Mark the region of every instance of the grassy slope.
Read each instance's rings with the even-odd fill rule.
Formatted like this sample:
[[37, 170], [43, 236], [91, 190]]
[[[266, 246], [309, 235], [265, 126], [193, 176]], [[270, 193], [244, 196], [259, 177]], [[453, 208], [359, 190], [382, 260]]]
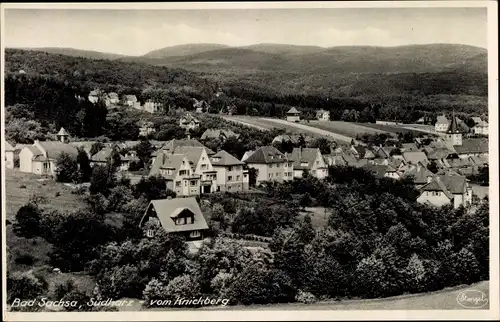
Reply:
[[[48, 204], [43, 206], [64, 211], [69, 211], [85, 207], [85, 203], [80, 196], [71, 193], [72, 190], [61, 183], [56, 182], [52, 180], [40, 181], [41, 177], [33, 174], [25, 173], [21, 172], [17, 169], [6, 169], [5, 174], [6, 200], [6, 218], [11, 221], [19, 208], [28, 202], [31, 197], [35, 194], [47, 198]], [[57, 193], [61, 194], [56, 197]], [[25, 186], [25, 188], [20, 187]]]

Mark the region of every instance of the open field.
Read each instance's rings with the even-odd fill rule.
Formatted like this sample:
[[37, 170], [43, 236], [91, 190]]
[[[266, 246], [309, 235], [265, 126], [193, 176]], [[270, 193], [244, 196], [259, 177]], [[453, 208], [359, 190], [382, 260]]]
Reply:
[[387, 125], [383, 124], [363, 123], [356, 123], [366, 127], [367, 127], [384, 132], [395, 133], [407, 133], [411, 132], [415, 135], [425, 134], [429, 134], [429, 130], [424, 128], [420, 129], [416, 127], [414, 128], [410, 126], [412, 125]]
[[85, 204], [79, 195], [70, 193], [74, 190], [61, 183], [56, 182], [52, 180], [44, 180], [39, 176], [33, 174], [20, 172], [18, 169], [5, 169], [5, 176], [6, 202], [6, 219], [11, 220], [20, 207], [27, 203], [34, 194], [38, 196], [44, 197], [48, 200], [44, 207], [67, 211], [85, 207]]
[[373, 128], [365, 126], [360, 123], [355, 123], [340, 121], [310, 121], [307, 125], [321, 129], [344, 135], [350, 137], [355, 137], [359, 135], [367, 133], [371, 134], [386, 133], [387, 131], [380, 129]]
[[271, 124], [266, 124], [262, 123], [259, 119], [255, 117], [237, 116], [222, 116], [222, 118], [228, 121], [237, 123], [256, 128], [256, 129], [266, 131], [272, 129], [277, 127]]
[[[127, 311], [150, 310], [156, 311], [177, 310], [277, 310], [467, 310], [458, 304], [457, 298], [462, 291], [467, 290], [475, 290], [483, 292], [489, 299], [489, 281], [483, 281], [470, 285], [465, 285], [449, 288], [434, 292], [406, 295], [379, 299], [327, 301], [310, 304], [293, 303], [287, 304], [279, 304], [259, 305], [245, 306], [241, 305], [235, 306], [213, 306], [203, 307], [199, 309], [192, 309], [169, 307], [171, 308], [146, 308], [142, 306], [140, 301], [135, 300], [133, 305], [129, 307], [119, 307], [120, 311]], [[490, 306], [489, 301], [482, 309], [487, 310]]]

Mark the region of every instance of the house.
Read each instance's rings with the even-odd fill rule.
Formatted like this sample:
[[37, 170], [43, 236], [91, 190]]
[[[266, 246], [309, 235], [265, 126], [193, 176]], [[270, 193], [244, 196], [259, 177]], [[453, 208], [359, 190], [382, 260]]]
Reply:
[[104, 165], [111, 162], [113, 153], [116, 149], [120, 156], [120, 162], [119, 171], [128, 171], [132, 162], [138, 162], [139, 160], [134, 150], [127, 153], [122, 153], [118, 150], [121, 150], [115, 146], [116, 147], [106, 147], [101, 150], [91, 157], [91, 166], [100, 165]]
[[153, 152], [152, 155], [152, 162], [154, 162], [154, 159], [157, 154], [161, 152], [172, 154], [176, 148], [180, 146], [203, 147], [205, 148], [208, 155], [212, 155], [216, 153], [203, 145], [203, 144], [196, 140], [192, 139], [173, 139], [162, 144], [157, 151]]
[[450, 123], [449, 121], [444, 114], [442, 115], [437, 117], [437, 120], [435, 124], [435, 131], [438, 132], [446, 132], [448, 128]]
[[56, 163], [58, 158], [62, 153], [66, 153], [76, 158], [78, 154], [78, 150], [71, 145], [57, 141], [41, 141], [35, 140], [34, 145], [27, 146], [20, 151], [19, 156], [20, 170], [21, 172], [32, 173], [40, 175], [48, 175], [52, 176], [56, 174]]
[[237, 159], [224, 150], [222, 150], [211, 157], [212, 168], [215, 169], [217, 173], [217, 191], [225, 191], [234, 192], [247, 191], [249, 188], [249, 177], [248, 170], [244, 169], [245, 163]]
[[425, 166], [427, 166], [429, 162], [425, 153], [421, 151], [417, 151], [419, 152], [403, 152], [403, 157], [406, 163], [408, 164], [412, 164], [416, 165], [419, 163]]
[[243, 162], [244, 162], [256, 151], [246, 151], [243, 156], [241, 160]]
[[376, 156], [375, 155], [370, 149], [364, 146], [360, 145], [352, 145], [350, 149], [350, 153], [356, 158], [359, 160], [360, 159], [375, 159]]
[[208, 104], [206, 101], [202, 100], [198, 101], [197, 99], [193, 98], [194, 104], [193, 102], [193, 107], [196, 113], [203, 113], [203, 112], [208, 110]]
[[5, 167], [11, 169], [15, 168], [14, 167], [14, 155], [15, 149], [9, 142], [5, 141], [4, 142], [5, 146], [4, 150], [5, 156], [4, 160], [5, 162]]
[[408, 170], [409, 171], [405, 171], [402, 177], [405, 178], [412, 178], [415, 186], [418, 190], [419, 189], [426, 184], [430, 182], [435, 175], [424, 166], [423, 166], [419, 164], [415, 166], [412, 165]]
[[484, 135], [488, 135], [489, 133], [489, 127], [487, 122], [482, 120], [480, 117], [472, 117], [472, 118], [475, 123], [475, 124], [472, 128], [472, 133], [477, 134]]
[[179, 121], [179, 126], [187, 130], [192, 130], [196, 129], [200, 126], [200, 122], [189, 113], [188, 113], [181, 117]]
[[293, 161], [293, 167], [294, 177], [298, 178], [302, 177], [304, 171], [308, 171], [311, 175], [319, 179], [327, 178], [328, 172], [328, 167], [325, 162], [319, 148], [294, 148], [291, 154], [287, 156], [288, 160]]
[[425, 148], [423, 153], [426, 153], [427, 157], [428, 160], [435, 161], [443, 159], [447, 159], [458, 158], [458, 154], [453, 150], [451, 150], [447, 148]]
[[134, 95], [124, 95], [123, 100], [123, 104], [127, 106], [134, 107], [136, 107], [138, 102], [140, 104], [138, 101], [137, 97]]
[[250, 167], [256, 168], [257, 172], [256, 184], [258, 184], [267, 181], [276, 181], [281, 182], [289, 180], [293, 180], [294, 173], [293, 168], [293, 161], [286, 158], [285, 155], [275, 148], [271, 146], [265, 146], [259, 148], [243, 161]]
[[300, 112], [294, 107], [293, 107], [287, 112], [286, 113], [286, 117], [287, 121], [294, 122], [299, 122], [300, 120]]
[[330, 112], [326, 110], [322, 109], [321, 109], [316, 112], [316, 116], [317, 120], [322, 121], [329, 121], [330, 119]]
[[239, 136], [239, 135], [228, 129], [208, 129], [201, 135], [201, 140], [214, 139], [220, 139], [223, 141], [231, 137], [236, 138], [240, 137]]
[[162, 106], [163, 106], [161, 103], [155, 102], [151, 100], [147, 100], [144, 104], [144, 105], [142, 109], [147, 112], [151, 113], [155, 113], [161, 110]]
[[368, 164], [362, 167], [364, 168], [371, 172], [378, 178], [385, 178], [383, 177], [389, 178], [396, 179], [394, 180], [400, 179], [400, 176], [396, 169], [389, 165]]
[[186, 156], [192, 168], [193, 173], [200, 176], [200, 181], [201, 193], [209, 193], [217, 191], [217, 171], [213, 168], [211, 163], [210, 158], [205, 147], [178, 146], [180, 147], [176, 147], [173, 153]]
[[468, 158], [472, 156], [480, 156], [488, 158], [489, 152], [489, 143], [488, 139], [484, 138], [473, 138], [471, 139], [462, 139], [461, 145], [457, 145], [453, 146], [454, 149], [460, 158]]
[[184, 237], [186, 241], [201, 240], [204, 238], [209, 228], [202, 212], [195, 198], [190, 196], [189, 198], [174, 198], [150, 201], [140, 222], [140, 228], [143, 228], [147, 237], [154, 237], [155, 228], [161, 226], [167, 234], [178, 234]]
[[152, 122], [139, 122], [139, 136], [144, 137], [148, 137], [148, 136], [156, 131]]
[[63, 143], [68, 143], [69, 141], [69, 135], [63, 127], [61, 127], [59, 131], [56, 135], [56, 136], [58, 140], [59, 141]]
[[77, 149], [81, 149], [86, 152], [90, 160], [92, 156], [91, 152], [92, 146], [98, 141], [77, 141], [68, 143]]
[[377, 149], [375, 149], [375, 153], [376, 157], [380, 158], [389, 159], [391, 156], [391, 152], [397, 149], [396, 147], [380, 147]]
[[462, 176], [436, 175], [426, 184], [420, 188], [421, 195], [416, 200], [421, 203], [426, 203], [440, 207], [451, 203], [455, 209], [461, 206], [465, 207], [471, 204], [472, 200], [472, 189], [468, 184], [466, 177]]
[[171, 154], [163, 152], [159, 152], [156, 156], [151, 167], [149, 175], [152, 176], [159, 175], [166, 179], [167, 183], [167, 188], [175, 192], [177, 196], [195, 196], [200, 194], [201, 180], [201, 176], [195, 173], [186, 155], [182, 154]]
[[88, 96], [88, 100], [92, 103], [96, 103], [102, 98], [104, 93], [101, 90], [97, 89], [92, 91], [91, 91]]
[[119, 103], [119, 98], [118, 94], [114, 92], [109, 92], [107, 96], [109, 103], [114, 105]]
[[323, 157], [327, 166], [350, 166], [355, 165], [356, 161], [353, 157], [348, 154], [342, 152], [340, 153], [334, 153], [326, 155], [323, 155]]

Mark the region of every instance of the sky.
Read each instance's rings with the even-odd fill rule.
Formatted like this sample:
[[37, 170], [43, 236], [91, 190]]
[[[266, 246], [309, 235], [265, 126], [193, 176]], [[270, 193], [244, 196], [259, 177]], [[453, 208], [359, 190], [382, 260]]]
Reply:
[[368, 8], [354, 9], [335, 8], [331, 9], [270, 9], [180, 10], [92, 10], [5, 9], [5, 47], [67, 47], [128, 55], [141, 55], [153, 50], [165, 47], [193, 43], [213, 43], [234, 46], [243, 46], [261, 43], [272, 43], [328, 47], [349, 45], [390, 46], [437, 43], [457, 43], [487, 48], [487, 13], [485, 8]]

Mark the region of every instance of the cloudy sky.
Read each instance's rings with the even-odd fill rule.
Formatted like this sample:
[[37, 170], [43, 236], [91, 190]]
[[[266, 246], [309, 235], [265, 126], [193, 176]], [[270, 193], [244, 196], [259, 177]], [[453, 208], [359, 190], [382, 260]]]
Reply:
[[329, 9], [212, 10], [71, 10], [5, 9], [5, 47], [68, 47], [129, 55], [140, 55], [159, 48], [190, 43], [214, 43], [239, 46], [261, 43], [273, 43], [320, 46], [325, 47], [351, 45], [391, 46], [411, 44], [444, 43], [459, 43], [487, 48], [487, 32], [486, 9], [474, 8], [412, 8], [342, 9]]

